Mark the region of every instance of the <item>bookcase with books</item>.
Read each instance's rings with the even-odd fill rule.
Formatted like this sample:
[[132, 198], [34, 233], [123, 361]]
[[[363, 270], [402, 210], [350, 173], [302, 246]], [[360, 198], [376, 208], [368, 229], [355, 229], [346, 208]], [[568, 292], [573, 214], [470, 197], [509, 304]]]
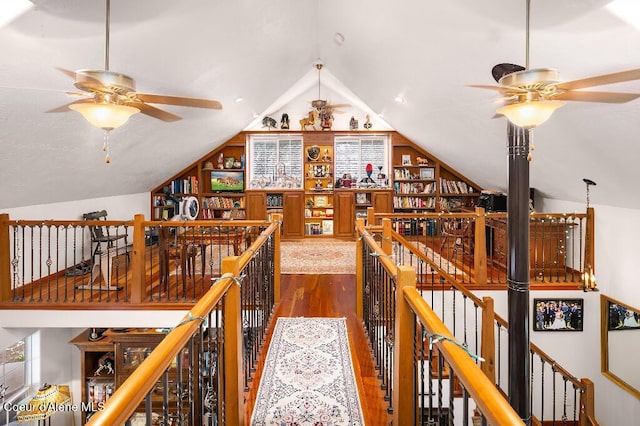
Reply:
[[[414, 213], [471, 210], [476, 206], [481, 187], [417, 145], [398, 134], [394, 134], [393, 141], [392, 169], [393, 173], [393, 208], [395, 213]], [[428, 230], [424, 230], [425, 234], [428, 234]]]
[[305, 236], [333, 236], [334, 215], [333, 200], [333, 174], [332, 170], [333, 164], [333, 145], [315, 145], [305, 145], [305, 176], [304, 180], [305, 200]]
[[245, 168], [245, 135], [240, 133], [204, 156], [151, 191], [151, 220], [171, 220], [174, 216], [183, 214], [184, 207], [183, 203], [192, 197], [198, 200], [199, 209], [196, 219], [245, 219], [245, 204], [244, 191], [246, 183]]

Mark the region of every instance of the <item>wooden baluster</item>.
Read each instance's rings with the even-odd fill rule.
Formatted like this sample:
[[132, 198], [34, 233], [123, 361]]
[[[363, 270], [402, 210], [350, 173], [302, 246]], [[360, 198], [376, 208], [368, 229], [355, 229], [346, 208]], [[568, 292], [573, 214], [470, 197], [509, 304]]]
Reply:
[[5, 213], [0, 215], [0, 301], [9, 301], [11, 298], [11, 269], [9, 229], [8, 220], [9, 222], [9, 215]]

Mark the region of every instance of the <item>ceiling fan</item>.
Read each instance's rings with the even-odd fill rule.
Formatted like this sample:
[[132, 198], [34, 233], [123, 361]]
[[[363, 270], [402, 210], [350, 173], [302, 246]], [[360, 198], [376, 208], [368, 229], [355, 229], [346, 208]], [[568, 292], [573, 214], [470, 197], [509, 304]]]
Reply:
[[[70, 94], [85, 97], [54, 109], [47, 112], [65, 112], [69, 110], [79, 111], [92, 125], [103, 129], [107, 132], [126, 123], [130, 116], [139, 112], [154, 118], [167, 122], [181, 120], [180, 116], [158, 108], [149, 104], [160, 104], [215, 109], [222, 109], [220, 102], [214, 100], [142, 93], [136, 92], [135, 80], [129, 76], [109, 70], [109, 40], [110, 18], [110, 0], [106, 0], [105, 50], [105, 62], [103, 70], [82, 69], [74, 71], [58, 68], [62, 72], [73, 79], [75, 87], [83, 92], [70, 92]], [[106, 162], [109, 162], [107, 153]]]
[[321, 71], [324, 65], [322, 61], [319, 60], [314, 63], [315, 68], [318, 70], [318, 99], [311, 101], [311, 104], [321, 116], [324, 114], [341, 113], [346, 112], [339, 109], [340, 108], [347, 108], [352, 106], [349, 104], [329, 104], [326, 100], [322, 99], [320, 92], [321, 82]]
[[639, 98], [640, 94], [634, 93], [590, 91], [583, 91], [579, 89], [605, 85], [640, 79], [640, 68], [614, 73], [595, 76], [567, 82], [560, 82], [558, 70], [547, 68], [529, 69], [529, 34], [530, 6], [531, 0], [526, 0], [526, 67], [513, 64], [499, 64], [493, 67], [492, 73], [499, 86], [485, 85], [469, 85], [473, 87], [494, 90], [504, 95], [505, 105], [497, 109], [496, 113], [507, 117], [511, 122], [517, 126], [530, 129], [546, 121], [556, 109], [564, 105], [564, 101], [601, 102], [606, 103], [623, 103]]

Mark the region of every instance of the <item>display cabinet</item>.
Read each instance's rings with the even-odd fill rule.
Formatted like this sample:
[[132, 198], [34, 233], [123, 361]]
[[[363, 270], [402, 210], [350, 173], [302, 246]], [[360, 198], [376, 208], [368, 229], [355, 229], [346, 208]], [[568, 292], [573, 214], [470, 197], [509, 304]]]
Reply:
[[310, 236], [333, 236], [334, 223], [333, 222], [334, 215], [333, 172], [333, 145], [309, 145], [305, 147], [305, 199], [305, 235]]
[[114, 392], [115, 388], [115, 362], [114, 345], [109, 336], [103, 336], [97, 340], [90, 340], [91, 329], [87, 329], [71, 340], [70, 343], [75, 345], [80, 351], [81, 404], [83, 410], [80, 417], [83, 425], [95, 411], [98, 411]]

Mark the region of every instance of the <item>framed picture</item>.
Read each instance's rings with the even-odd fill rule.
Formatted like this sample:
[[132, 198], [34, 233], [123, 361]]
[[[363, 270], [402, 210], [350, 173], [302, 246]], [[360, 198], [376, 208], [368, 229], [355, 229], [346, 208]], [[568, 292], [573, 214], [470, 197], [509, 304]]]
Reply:
[[435, 169], [431, 167], [424, 167], [420, 168], [420, 179], [422, 179], [431, 180], [435, 178]]
[[314, 206], [317, 207], [324, 207], [328, 206], [328, 197], [326, 196], [316, 196]]
[[583, 331], [583, 299], [550, 298], [546, 299], [533, 299], [533, 331]]
[[407, 154], [403, 154], [405, 155], [402, 155], [402, 165], [405, 166], [411, 166], [412, 164], [411, 159], [411, 155]]
[[608, 313], [607, 322], [609, 331], [617, 330], [640, 329], [640, 313], [631, 309], [627, 306], [621, 303], [615, 303], [609, 300], [608, 307]]

